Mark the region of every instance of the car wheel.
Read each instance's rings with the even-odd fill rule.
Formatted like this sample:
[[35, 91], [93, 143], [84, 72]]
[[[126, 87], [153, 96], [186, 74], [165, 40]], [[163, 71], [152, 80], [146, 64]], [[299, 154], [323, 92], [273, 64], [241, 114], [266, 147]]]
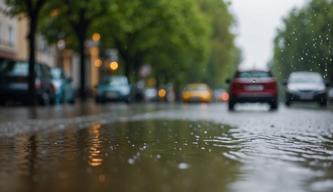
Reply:
[[48, 98], [49, 98], [48, 104], [53, 105], [57, 104], [56, 103], [56, 101], [54, 97], [49, 96]]
[[286, 100], [285, 105], [288, 107], [290, 107], [292, 103], [290, 100]]
[[235, 106], [236, 102], [232, 101], [229, 101], [228, 106], [228, 110], [230, 111], [234, 111], [235, 110]]
[[75, 99], [73, 98], [69, 100], [69, 104], [74, 105], [75, 103]]
[[319, 103], [320, 107], [324, 107], [322, 108], [327, 107], [328, 103], [327, 100], [323, 99], [319, 101]]
[[39, 104], [42, 106], [45, 106], [50, 104], [51, 103], [49, 94], [47, 93], [42, 93], [42, 94], [39, 100]]
[[102, 97], [96, 97], [95, 100], [96, 103], [106, 103], [106, 99]]
[[130, 104], [131, 103], [131, 99], [132, 98], [128, 97], [122, 100], [127, 104]]
[[270, 105], [270, 110], [272, 111], [276, 111], [278, 108], [278, 102], [274, 101], [275, 102], [271, 102]]

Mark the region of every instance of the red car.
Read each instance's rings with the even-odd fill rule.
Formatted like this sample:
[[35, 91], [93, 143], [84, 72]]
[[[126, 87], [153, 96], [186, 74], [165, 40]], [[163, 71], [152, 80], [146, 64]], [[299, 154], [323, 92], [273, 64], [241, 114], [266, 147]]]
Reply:
[[229, 93], [230, 97], [228, 105], [229, 110], [233, 111], [236, 103], [268, 103], [271, 110], [278, 110], [278, 87], [277, 83], [269, 69], [243, 69], [236, 72], [234, 77], [231, 81], [227, 80], [230, 85]]

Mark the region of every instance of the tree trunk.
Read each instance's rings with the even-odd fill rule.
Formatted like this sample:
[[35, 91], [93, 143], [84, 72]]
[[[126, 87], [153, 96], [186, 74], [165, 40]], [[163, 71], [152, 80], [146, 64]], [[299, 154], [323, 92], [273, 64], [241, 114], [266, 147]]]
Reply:
[[130, 55], [128, 47], [124, 47], [124, 45], [120, 40], [116, 39], [115, 38], [115, 43], [116, 47], [119, 52], [119, 53], [124, 61], [124, 71], [125, 75], [129, 80], [132, 84], [133, 67], [132, 66], [133, 60]]
[[29, 25], [28, 41], [29, 57], [29, 65], [28, 74], [29, 72], [28, 79], [29, 101], [29, 105], [34, 106], [36, 105], [37, 101], [37, 96], [35, 84], [36, 76], [35, 66], [36, 60], [36, 41], [37, 21], [37, 16], [33, 15], [30, 16]]
[[80, 70], [79, 74], [80, 78], [80, 86], [79, 91], [80, 99], [83, 101], [85, 101], [87, 97], [86, 82], [86, 67], [85, 50], [85, 40], [86, 34], [85, 29], [81, 29], [80, 32], [80, 34], [78, 34], [79, 44], [80, 65]]
[[132, 72], [131, 61], [130, 59], [124, 58], [125, 62], [125, 64], [124, 69], [126, 77], [130, 80], [132, 79], [131, 76], [132, 76]]
[[124, 71], [125, 75], [131, 83], [135, 83], [135, 79], [133, 75], [134, 75], [133, 66], [133, 61], [134, 63], [132, 56], [126, 52], [125, 52], [122, 54], [121, 55], [124, 61]]

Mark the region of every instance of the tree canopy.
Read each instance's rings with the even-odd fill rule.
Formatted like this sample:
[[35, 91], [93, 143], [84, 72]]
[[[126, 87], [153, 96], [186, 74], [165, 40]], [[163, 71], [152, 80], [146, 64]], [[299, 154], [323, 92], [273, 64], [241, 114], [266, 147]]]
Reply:
[[5, 1], [9, 8], [8, 11], [11, 15], [16, 16], [22, 15], [26, 17], [28, 21], [28, 32], [27, 37], [29, 49], [28, 50], [29, 54], [28, 79], [28, 85], [30, 105], [35, 105], [37, 101], [37, 94], [35, 85], [36, 77], [35, 65], [36, 61], [36, 39], [38, 27], [39, 25], [40, 15], [42, 11], [46, 4], [46, 0], [27, 0], [23, 1], [19, 0], [7, 0]]
[[198, 4], [190, 0], [179, 1], [175, 0], [159, 0], [155, 1], [143, 0], [124, 1], [116, 0], [111, 5], [110, 17], [106, 18], [99, 23], [100, 31], [102, 31], [102, 35], [109, 45], [118, 49], [121, 57], [125, 65], [125, 74], [130, 75], [137, 73], [139, 67], [146, 63], [152, 65], [154, 71], [162, 81], [166, 81], [181, 78], [183, 73], [187, 71], [191, 63], [193, 67], [199, 67], [204, 61], [208, 50], [205, 41], [208, 41], [209, 28], [205, 27], [204, 16], [200, 11]]
[[211, 51], [209, 55], [207, 64], [206, 71], [204, 78], [210, 85], [215, 86], [220, 86], [224, 83], [226, 78], [230, 76], [230, 72], [232, 74], [236, 67], [241, 61], [241, 52], [239, 48], [235, 46], [234, 40], [236, 35], [231, 31], [233, 30], [235, 21], [233, 15], [231, 15], [228, 9], [228, 3], [218, 0], [201, 0], [200, 2], [203, 12], [207, 15], [208, 21], [208, 27], [210, 27], [212, 31], [211, 32], [209, 44]]
[[83, 69], [84, 41], [88, 39], [92, 33], [97, 32], [102, 35], [102, 49], [115, 48], [119, 51], [121, 65], [125, 74], [135, 80], [138, 76], [138, 70], [145, 64], [151, 64], [154, 77], [161, 83], [183, 83], [199, 81], [204, 81], [212, 85], [221, 85], [226, 77], [234, 68], [240, 57], [240, 52], [234, 43], [235, 36], [232, 31], [234, 24], [234, 19], [229, 10], [228, 4], [220, 0], [154, 0], [133, 0], [129, 1], [119, 0], [93, 0], [89, 1], [71, 0], [51, 0], [46, 2], [46, 7], [43, 11], [40, 29], [43, 34], [51, 44], [65, 38], [67, 47], [76, 48], [81, 54], [81, 67]]
[[302, 8], [292, 10], [283, 22], [283, 26], [279, 28], [275, 41], [273, 64], [274, 69], [280, 78], [286, 78], [290, 72], [299, 70], [314, 71], [320, 72], [325, 78], [333, 82], [333, 32], [332, 28], [333, 22], [333, 0], [311, 0], [307, 5]]
[[137, 72], [138, 68], [145, 63], [152, 65], [156, 79], [161, 82], [184, 82], [205, 81], [211, 84], [221, 84], [222, 80], [233, 68], [239, 55], [234, 43], [234, 35], [231, 31], [234, 21], [233, 17], [229, 12], [228, 7], [223, 1], [215, 0], [201, 1], [183, 0], [185, 1], [169, 0], [159, 0], [155, 1], [141, 0], [125, 1], [115, 0], [111, 5], [110, 17], [105, 17], [99, 24], [100, 31], [102, 31], [102, 36], [108, 40], [110, 46], [116, 47], [119, 51], [125, 65], [125, 71], [128, 75]]

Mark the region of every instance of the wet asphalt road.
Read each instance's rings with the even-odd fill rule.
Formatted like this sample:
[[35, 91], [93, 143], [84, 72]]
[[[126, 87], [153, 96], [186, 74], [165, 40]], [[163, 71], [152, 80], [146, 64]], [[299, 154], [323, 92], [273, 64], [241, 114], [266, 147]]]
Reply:
[[333, 112], [328, 109], [323, 110], [313, 106], [295, 106], [289, 109], [282, 106], [275, 112], [268, 112], [267, 106], [251, 105], [239, 106], [237, 112], [229, 113], [224, 104], [196, 105], [168, 105], [160, 104], [138, 105], [112, 104], [104, 106], [97, 106], [91, 104], [50, 108], [40, 108], [33, 110], [18, 107], [14, 108], [0, 108], [0, 191], [173, 191], [229, 191], [272, 192], [288, 191], [292, 192], [311, 191], [333, 192]]

